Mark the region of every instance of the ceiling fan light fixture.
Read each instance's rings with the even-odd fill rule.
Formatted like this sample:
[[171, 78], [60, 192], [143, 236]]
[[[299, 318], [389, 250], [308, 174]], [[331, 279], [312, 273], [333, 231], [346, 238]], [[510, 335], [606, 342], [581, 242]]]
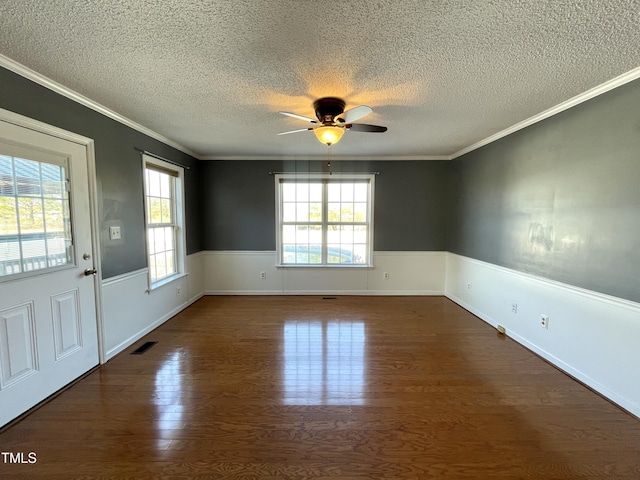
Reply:
[[346, 130], [350, 130], [358, 132], [385, 132], [388, 128], [381, 126], [353, 122], [373, 112], [371, 107], [362, 105], [354, 107], [348, 110], [344, 111], [345, 101], [337, 97], [323, 97], [314, 101], [313, 104], [317, 120], [304, 116], [289, 112], [281, 111], [278, 113], [315, 124], [313, 127], [309, 127], [305, 129], [300, 129], [279, 133], [278, 135], [300, 132], [304, 131], [313, 130], [318, 140], [325, 145], [330, 146], [338, 142]]
[[341, 138], [344, 133], [344, 128], [336, 126], [332, 126], [323, 126], [317, 127], [313, 129], [314, 133], [319, 141], [325, 145], [330, 146], [338, 142]]

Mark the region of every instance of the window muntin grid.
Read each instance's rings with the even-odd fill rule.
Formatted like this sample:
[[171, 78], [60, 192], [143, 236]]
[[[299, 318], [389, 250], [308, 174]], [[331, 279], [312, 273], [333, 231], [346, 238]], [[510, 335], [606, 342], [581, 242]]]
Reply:
[[66, 164], [51, 163], [8, 155], [0, 155], [0, 277], [33, 271], [61, 267], [72, 263], [72, 232], [70, 206], [68, 188], [68, 174]]
[[334, 179], [300, 179], [291, 178], [279, 180], [279, 226], [280, 230], [279, 255], [281, 265], [348, 265], [361, 266], [370, 264], [371, 248], [371, 223], [372, 187], [370, 178]]
[[156, 169], [148, 165], [145, 169], [145, 191], [147, 223], [147, 235], [150, 279], [152, 284], [178, 273], [176, 250], [177, 246], [177, 229], [175, 209], [175, 177], [169, 173]]

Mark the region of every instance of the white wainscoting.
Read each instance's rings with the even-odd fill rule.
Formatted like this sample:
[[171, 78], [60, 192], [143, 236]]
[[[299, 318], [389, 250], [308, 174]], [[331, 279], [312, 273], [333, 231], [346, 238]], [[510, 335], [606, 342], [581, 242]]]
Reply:
[[[374, 252], [375, 268], [275, 268], [276, 252], [214, 251], [202, 251], [187, 257], [186, 266], [187, 274], [151, 292], [147, 292], [147, 268], [104, 280], [102, 284], [102, 294], [105, 360], [108, 360], [131, 345], [204, 295], [229, 294], [239, 295], [268, 294], [438, 295], [443, 295], [446, 257], [445, 252]], [[266, 278], [262, 279], [260, 273], [266, 272]], [[388, 272], [388, 279], [384, 279], [384, 272]]]
[[198, 299], [203, 295], [203, 270], [200, 253], [187, 257], [186, 269], [188, 273], [148, 293], [147, 268], [104, 280], [102, 284], [102, 294], [105, 360], [109, 359], [126, 348]]
[[[102, 288], [106, 360], [112, 357], [206, 294], [322, 294], [393, 295], [444, 295], [495, 327], [502, 325], [509, 336], [635, 415], [640, 417], [640, 385], [637, 368], [640, 363], [640, 304], [597, 293], [446, 252], [374, 252], [374, 268], [351, 269], [341, 268], [275, 268], [275, 252], [203, 251], [187, 257], [186, 275], [152, 292], [147, 292], [147, 269], [104, 280]], [[539, 325], [542, 314], [550, 316], [548, 330]], [[512, 304], [517, 304], [517, 313], [512, 312]], [[261, 279], [260, 272], [266, 272], [266, 279]]]
[[[504, 268], [447, 252], [445, 295], [493, 326], [502, 325], [506, 330], [507, 335], [635, 415], [640, 417], [640, 385], [638, 368], [640, 364], [640, 304], [605, 295]], [[540, 315], [549, 315], [548, 329], [540, 325]], [[512, 312], [512, 304], [517, 304], [517, 313]]]
[[188, 300], [188, 305], [192, 304], [204, 295], [204, 276], [205, 272], [203, 260], [203, 256], [204, 252], [199, 252], [186, 257], [186, 271], [188, 272], [187, 279], [187, 288], [186, 297]]
[[[258, 294], [331, 294], [356, 295], [442, 295], [444, 291], [444, 281], [446, 258], [446, 252], [374, 252], [374, 268], [310, 267], [276, 267], [276, 253], [272, 251], [208, 251], [199, 253], [204, 270], [204, 292], [211, 295], [228, 294], [253, 295]], [[266, 278], [261, 278], [261, 272], [265, 272]], [[384, 272], [388, 273], [388, 279], [384, 279]]]

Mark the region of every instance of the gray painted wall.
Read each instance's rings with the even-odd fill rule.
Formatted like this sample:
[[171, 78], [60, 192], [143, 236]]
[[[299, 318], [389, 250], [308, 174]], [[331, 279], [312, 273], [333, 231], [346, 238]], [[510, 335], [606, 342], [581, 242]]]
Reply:
[[[331, 167], [332, 173], [349, 172], [380, 172], [375, 181], [374, 240], [374, 249], [380, 251], [442, 251], [446, 249], [448, 162], [420, 161], [333, 161]], [[203, 177], [205, 194], [204, 215], [204, 235], [203, 250], [248, 250], [275, 251], [275, 179], [269, 172], [319, 172], [328, 171], [327, 162], [315, 161], [209, 161], [204, 164]]]
[[[142, 164], [141, 157], [134, 147], [144, 149], [192, 168], [185, 172], [186, 194], [187, 252], [192, 253], [201, 250], [201, 237], [199, 171], [200, 164], [196, 159], [39, 85], [0, 67], [0, 107], [90, 138], [95, 139], [95, 148], [101, 232], [102, 277], [106, 278], [147, 267], [144, 227]], [[123, 241], [111, 242], [107, 236], [108, 225], [121, 224]]]
[[[640, 153], [640, 81], [635, 81], [450, 162], [333, 162], [332, 171], [381, 171], [376, 180], [376, 199], [374, 248], [379, 251], [415, 251], [444, 250], [631, 300], [640, 301], [637, 272], [640, 261]], [[186, 173], [187, 253], [203, 250], [275, 250], [275, 186], [269, 171], [325, 171], [326, 162], [200, 161], [0, 67], [0, 107], [94, 139], [96, 151], [104, 278], [146, 267], [143, 215], [141, 158], [133, 147], [143, 148], [192, 167]], [[125, 242], [112, 245], [104, 238], [108, 224], [121, 223]]]
[[640, 287], [638, 280], [640, 256], [640, 81], [635, 81], [452, 161], [450, 194], [451, 216], [448, 250], [463, 255], [506, 267], [635, 301], [640, 301]]

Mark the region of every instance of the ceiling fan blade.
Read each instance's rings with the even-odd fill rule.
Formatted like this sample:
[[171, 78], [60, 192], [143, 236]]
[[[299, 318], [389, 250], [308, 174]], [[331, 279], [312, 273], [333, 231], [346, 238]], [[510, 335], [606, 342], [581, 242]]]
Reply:
[[289, 131], [279, 133], [276, 135], [282, 135], [294, 133], [306, 131], [311, 130], [313, 130], [312, 126], [308, 128], [300, 129]]
[[372, 113], [372, 109], [367, 106], [361, 105], [348, 110], [343, 113], [340, 117], [344, 119], [345, 123], [351, 123], [363, 117]]
[[367, 132], [383, 132], [387, 131], [387, 127], [374, 125], [353, 123], [355, 124], [349, 124], [345, 125], [345, 128], [352, 131]]
[[283, 115], [289, 116], [294, 118], [313, 123], [317, 123], [317, 120], [307, 117], [293, 113], [281, 111], [277, 113], [279, 113]]

